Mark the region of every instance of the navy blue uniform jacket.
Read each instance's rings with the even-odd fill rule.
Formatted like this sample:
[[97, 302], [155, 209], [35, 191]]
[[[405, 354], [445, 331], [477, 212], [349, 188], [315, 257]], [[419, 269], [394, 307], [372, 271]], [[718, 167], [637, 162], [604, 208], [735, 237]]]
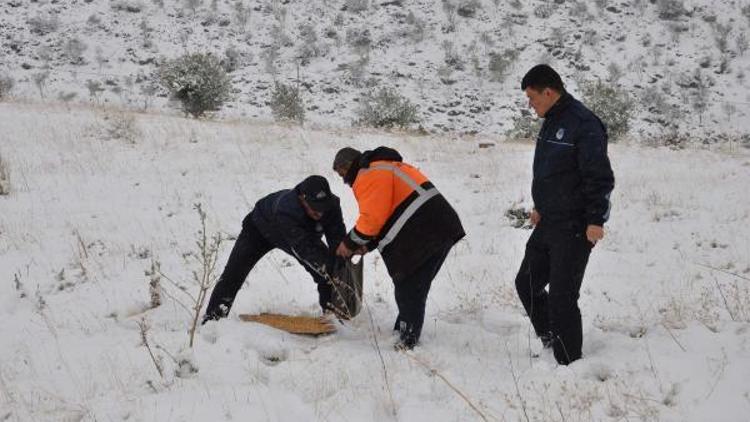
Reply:
[[[329, 266], [333, 259], [335, 249], [345, 236], [346, 232], [340, 207], [336, 206], [324, 213], [320, 221], [315, 221], [308, 216], [298, 198], [298, 192], [294, 189], [289, 189], [276, 192], [268, 195], [257, 202], [254, 209], [249, 215], [255, 225], [266, 240], [274, 246], [295, 257], [306, 265], [313, 265], [318, 269]], [[320, 240], [324, 234], [328, 247]]]
[[605, 126], [597, 116], [569, 94], [565, 93], [548, 111], [536, 142], [533, 170], [532, 195], [536, 210], [541, 214], [542, 224], [582, 223], [602, 226], [609, 218], [610, 204], [610, 194], [614, 187], [614, 177], [607, 154], [607, 135]]

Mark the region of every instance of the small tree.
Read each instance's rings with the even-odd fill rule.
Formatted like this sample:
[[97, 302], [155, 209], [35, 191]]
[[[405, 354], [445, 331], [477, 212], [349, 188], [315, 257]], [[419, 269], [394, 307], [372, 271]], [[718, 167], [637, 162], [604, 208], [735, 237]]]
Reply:
[[345, 0], [345, 4], [346, 10], [352, 13], [358, 13], [366, 11], [369, 7], [369, 0]]
[[271, 94], [271, 100], [270, 105], [274, 118], [278, 121], [296, 121], [301, 124], [304, 120], [304, 115], [305, 111], [299, 89], [298, 87], [293, 87], [284, 83], [276, 82], [273, 90]]
[[659, 18], [666, 20], [675, 20], [687, 12], [684, 7], [683, 0], [656, 0], [658, 14]]
[[746, 36], [745, 32], [741, 32], [737, 34], [735, 41], [737, 49], [738, 52], [740, 56], [744, 56], [745, 52], [747, 51], [750, 44], [748, 41], [747, 34]]
[[[190, 252], [185, 256], [192, 258], [195, 268], [192, 272], [193, 282], [197, 288], [197, 292], [193, 293], [189, 287], [170, 278], [161, 271], [158, 260], [155, 265], [152, 261], [151, 269], [146, 271], [149, 280], [152, 307], [159, 306], [161, 302], [161, 295], [163, 294], [172, 300], [186, 311], [190, 318], [188, 332], [190, 349], [194, 344], [194, 339], [200, 319], [200, 313], [206, 301], [209, 291], [214, 285], [218, 278], [216, 269], [220, 248], [223, 241], [221, 234], [217, 232], [212, 235], [208, 235], [206, 223], [207, 215], [199, 202], [193, 205], [200, 218], [200, 228], [197, 233], [196, 250]], [[189, 303], [184, 303], [179, 297], [187, 298]], [[162, 280], [166, 281], [171, 288], [161, 284]], [[154, 289], [158, 290], [157, 294]]]
[[223, 240], [220, 233], [215, 233], [209, 237], [206, 226], [206, 214], [199, 202], [194, 207], [200, 216], [201, 227], [198, 233], [198, 239], [196, 243], [198, 253], [194, 256], [199, 268], [193, 271], [193, 277], [198, 289], [198, 295], [194, 297], [192, 321], [190, 331], [190, 338], [189, 345], [192, 347], [201, 309], [202, 309], [209, 291], [214, 285], [218, 278], [215, 272], [220, 247]]
[[14, 79], [9, 76], [4, 75], [0, 75], [0, 101], [1, 101], [8, 96], [14, 87], [15, 83]]
[[506, 137], [513, 139], [519, 139], [530, 140], [536, 137], [541, 127], [541, 121], [535, 118], [528, 109], [524, 108], [520, 110], [520, 114], [512, 116], [513, 127], [506, 131]]
[[488, 70], [490, 77], [490, 81], [497, 82], [503, 82], [507, 74], [511, 67], [517, 59], [519, 54], [518, 50], [507, 49], [500, 53], [490, 53], [488, 68]]
[[392, 88], [381, 88], [381, 89], [370, 91], [363, 96], [360, 100], [360, 106], [356, 113], [358, 118], [355, 122], [356, 125], [375, 127], [377, 128], [384, 127], [390, 128], [397, 126], [404, 129], [412, 124], [418, 124], [421, 120], [418, 116], [417, 106], [413, 104], [406, 98], [399, 94], [399, 92]]
[[32, 75], [32, 79], [40, 94], [40, 98], [45, 98], [45, 93], [46, 83], [49, 77], [50, 73], [51, 72], [47, 69], [39, 72]]
[[182, 56], [163, 65], [159, 70], [158, 75], [160, 84], [169, 92], [172, 97], [180, 102], [184, 112], [198, 118], [202, 116], [207, 112], [219, 110], [224, 103], [230, 99], [231, 80], [221, 65], [220, 61], [210, 54], [194, 53]]
[[634, 103], [628, 93], [612, 84], [606, 84], [600, 81], [583, 83], [583, 101], [604, 123], [607, 127], [609, 135], [615, 140], [628, 132], [630, 121], [633, 117]]
[[0, 155], [0, 196], [4, 195], [8, 195], [10, 191], [10, 173], [7, 166], [5, 161], [3, 159], [2, 155]]
[[44, 36], [58, 30], [60, 23], [57, 16], [45, 17], [41, 15], [36, 16], [31, 18], [27, 21], [29, 29], [32, 34]]
[[79, 65], [84, 64], [85, 61], [83, 55], [86, 50], [87, 50], [88, 46], [78, 38], [70, 38], [65, 44], [63, 48], [64, 53], [68, 59], [71, 64]]
[[234, 18], [242, 32], [246, 31], [247, 23], [249, 22], [251, 15], [251, 9], [245, 6], [242, 1], [236, 1], [233, 6], [234, 12]]

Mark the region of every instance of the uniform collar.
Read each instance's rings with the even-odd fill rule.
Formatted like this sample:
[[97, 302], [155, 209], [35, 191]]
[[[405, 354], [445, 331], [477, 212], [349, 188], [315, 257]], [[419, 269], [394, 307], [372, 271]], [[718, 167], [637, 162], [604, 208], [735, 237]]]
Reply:
[[564, 92], [558, 100], [553, 105], [547, 112], [544, 116], [545, 120], [547, 118], [553, 117], [558, 114], [563, 110], [573, 101], [573, 97], [568, 92]]

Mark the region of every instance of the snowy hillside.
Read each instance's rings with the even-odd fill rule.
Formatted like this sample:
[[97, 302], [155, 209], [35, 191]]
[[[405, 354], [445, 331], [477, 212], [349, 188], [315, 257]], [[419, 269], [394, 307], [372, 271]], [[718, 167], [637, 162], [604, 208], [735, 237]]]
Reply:
[[153, 87], [153, 74], [160, 64], [188, 52], [209, 52], [221, 58], [233, 78], [234, 98], [221, 113], [267, 120], [272, 117], [268, 104], [274, 81], [301, 83], [309, 124], [348, 128], [354, 119], [359, 97], [374, 87], [395, 87], [419, 107], [424, 129], [432, 133], [451, 132], [501, 134], [513, 129], [526, 106], [518, 81], [531, 66], [544, 61], [558, 68], [574, 95], [582, 96], [585, 83], [600, 80], [628, 92], [635, 106], [631, 133], [643, 142], [672, 143], [682, 139], [703, 143], [738, 138], [747, 132], [750, 110], [747, 86], [750, 4], [744, 1], [686, 0], [505, 1], [473, 0], [294, 0], [1, 0], [0, 5], [0, 77], [13, 79], [12, 96], [45, 100], [102, 103], [135, 108], [166, 106], [165, 93]]
[[[617, 179], [607, 237], [594, 250], [581, 293], [585, 358], [567, 367], [557, 366], [549, 351], [541, 350], [514, 292], [513, 281], [529, 231], [515, 227], [505, 211], [528, 206], [532, 146], [488, 137], [461, 139], [345, 130], [319, 131], [234, 121], [206, 122], [160, 115], [12, 103], [0, 105], [0, 151], [9, 183], [0, 203], [0, 420], [5, 421], [385, 421], [746, 421], [750, 410], [750, 199], [750, 155], [742, 148], [668, 150], [614, 144], [610, 153]], [[262, 194], [292, 186], [311, 172], [326, 175], [343, 201], [346, 224], [351, 225], [357, 210], [350, 190], [329, 170], [333, 153], [344, 144], [367, 149], [384, 143], [396, 147], [411, 162], [421, 167], [455, 206], [469, 235], [454, 249], [434, 283], [428, 306], [422, 346], [409, 353], [394, 352], [391, 328], [396, 313], [392, 285], [377, 254], [366, 257], [364, 312], [333, 335], [317, 338], [295, 336], [237, 319], [237, 313], [269, 311], [312, 314], [318, 312], [315, 288], [305, 271], [277, 251], [263, 259], [250, 275], [228, 320], [200, 327], [193, 350], [187, 348], [190, 316], [183, 307], [196, 290], [192, 281], [200, 220], [192, 205], [200, 203], [207, 214], [207, 232], [236, 236], [243, 217]], [[159, 279], [162, 304], [152, 309], [149, 283]], [[220, 248], [219, 265], [224, 266], [232, 240]], [[157, 263], [164, 277], [153, 276]]]

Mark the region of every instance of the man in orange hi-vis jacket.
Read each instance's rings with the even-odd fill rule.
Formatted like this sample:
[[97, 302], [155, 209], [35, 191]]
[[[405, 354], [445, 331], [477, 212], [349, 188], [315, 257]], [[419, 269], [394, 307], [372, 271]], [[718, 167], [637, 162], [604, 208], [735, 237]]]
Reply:
[[453, 245], [466, 235], [456, 212], [430, 181], [416, 168], [403, 162], [399, 152], [383, 146], [363, 153], [349, 147], [339, 150], [334, 159], [333, 168], [353, 190], [359, 209], [359, 216], [354, 227], [339, 245], [336, 252], [338, 256], [349, 257], [353, 254], [364, 254], [376, 248], [380, 251], [395, 287], [395, 297], [399, 312], [394, 328], [399, 333], [400, 339], [395, 346], [399, 349], [412, 349], [420, 338], [425, 312], [426, 301], [432, 282]]

